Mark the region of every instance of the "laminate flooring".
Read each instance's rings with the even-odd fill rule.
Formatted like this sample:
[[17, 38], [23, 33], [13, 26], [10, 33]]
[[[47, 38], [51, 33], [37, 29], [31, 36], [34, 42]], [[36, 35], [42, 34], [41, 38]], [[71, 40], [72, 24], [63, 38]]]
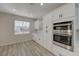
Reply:
[[30, 41], [28, 41], [14, 44], [10, 45], [2, 46], [0, 46], [0, 56], [53, 56], [53, 54], [43, 47], [39, 45], [39, 44], [32, 40]]

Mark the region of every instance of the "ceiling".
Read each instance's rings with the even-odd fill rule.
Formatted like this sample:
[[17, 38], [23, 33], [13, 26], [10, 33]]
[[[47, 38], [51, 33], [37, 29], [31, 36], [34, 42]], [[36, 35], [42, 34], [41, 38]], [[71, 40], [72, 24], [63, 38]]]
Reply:
[[17, 15], [22, 16], [28, 17], [31, 18], [38, 18], [45, 15], [53, 10], [58, 7], [64, 4], [60, 3], [44, 3], [44, 5], [40, 5], [40, 3], [0, 3], [0, 12], [5, 12]]

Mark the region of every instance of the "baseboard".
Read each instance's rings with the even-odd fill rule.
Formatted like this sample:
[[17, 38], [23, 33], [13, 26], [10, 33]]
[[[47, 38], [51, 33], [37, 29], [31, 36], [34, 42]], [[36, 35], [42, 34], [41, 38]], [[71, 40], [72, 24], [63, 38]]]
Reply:
[[5, 42], [4, 44], [0, 44], [0, 46], [3, 46], [10, 45], [23, 42], [33, 40], [31, 39], [27, 40], [23, 40], [19, 41], [21, 40], [14, 42]]

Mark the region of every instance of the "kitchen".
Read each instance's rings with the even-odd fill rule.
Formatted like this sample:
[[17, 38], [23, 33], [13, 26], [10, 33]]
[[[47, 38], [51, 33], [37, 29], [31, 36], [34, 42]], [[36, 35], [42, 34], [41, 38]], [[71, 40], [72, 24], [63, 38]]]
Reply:
[[[29, 55], [33, 55], [31, 53], [35, 54], [33, 56], [37, 54], [38, 55], [42, 54], [43, 53], [45, 55], [46, 52], [45, 51], [49, 51], [51, 53], [46, 53], [50, 55], [52, 54], [56, 56], [79, 56], [79, 26], [79, 3], [54, 3], [56, 4], [52, 3], [41, 3], [41, 4], [39, 3], [35, 4], [37, 3], [32, 3], [26, 4], [28, 3], [16, 4], [18, 3], [10, 4], [12, 3], [8, 4], [2, 3], [4, 4], [0, 4], [0, 27], [1, 29], [0, 33], [3, 33], [0, 36], [0, 49], [4, 46], [5, 47], [6, 47], [5, 49], [0, 50], [0, 52], [1, 52], [0, 56], [3, 52], [4, 55], [6, 51], [5, 52], [2, 50], [6, 50], [6, 48], [8, 49], [7, 46], [12, 47], [11, 45], [14, 44], [13, 46], [19, 49], [22, 47], [24, 49], [21, 49], [22, 53], [27, 56], [26, 53], [28, 52]], [[14, 52], [15, 51], [19, 51], [18, 53], [12, 55], [15, 55], [16, 57], [17, 54], [22, 56], [24, 55], [20, 53], [20, 51], [21, 50], [16, 50], [15, 48]], [[42, 46], [41, 49], [44, 49], [43, 51], [38, 48], [37, 49], [36, 46], [37, 44], [37, 47], [40, 47], [38, 45]], [[30, 50], [31, 48], [31, 51], [29, 52], [25, 50]], [[35, 49], [40, 50], [37, 52]], [[10, 54], [12, 50], [9, 50]], [[31, 12], [35, 13], [36, 14], [32, 14]], [[48, 12], [48, 10], [50, 11], [52, 12]], [[25, 43], [27, 40], [27, 44]], [[21, 42], [22, 44], [22, 45], [20, 44]], [[29, 46], [30, 48], [30, 49], [28, 48]], [[47, 10], [44, 9], [46, 8]], [[31, 41], [30, 43], [28, 42]], [[34, 49], [32, 48], [36, 48]], [[42, 52], [44, 51], [44, 53]], [[42, 53], [40, 53], [41, 51]], [[17, 8], [14, 8], [15, 7]], [[46, 49], [48, 50], [45, 50]], [[24, 52], [25, 51], [27, 52]]]

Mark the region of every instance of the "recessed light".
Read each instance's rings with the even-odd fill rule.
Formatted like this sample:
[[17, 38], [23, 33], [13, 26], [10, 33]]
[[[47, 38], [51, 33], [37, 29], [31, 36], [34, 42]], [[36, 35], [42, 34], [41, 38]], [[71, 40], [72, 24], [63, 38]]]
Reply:
[[45, 5], [42, 3], [40, 3], [40, 5]]
[[13, 9], [13, 11], [16, 11], [16, 9]]

